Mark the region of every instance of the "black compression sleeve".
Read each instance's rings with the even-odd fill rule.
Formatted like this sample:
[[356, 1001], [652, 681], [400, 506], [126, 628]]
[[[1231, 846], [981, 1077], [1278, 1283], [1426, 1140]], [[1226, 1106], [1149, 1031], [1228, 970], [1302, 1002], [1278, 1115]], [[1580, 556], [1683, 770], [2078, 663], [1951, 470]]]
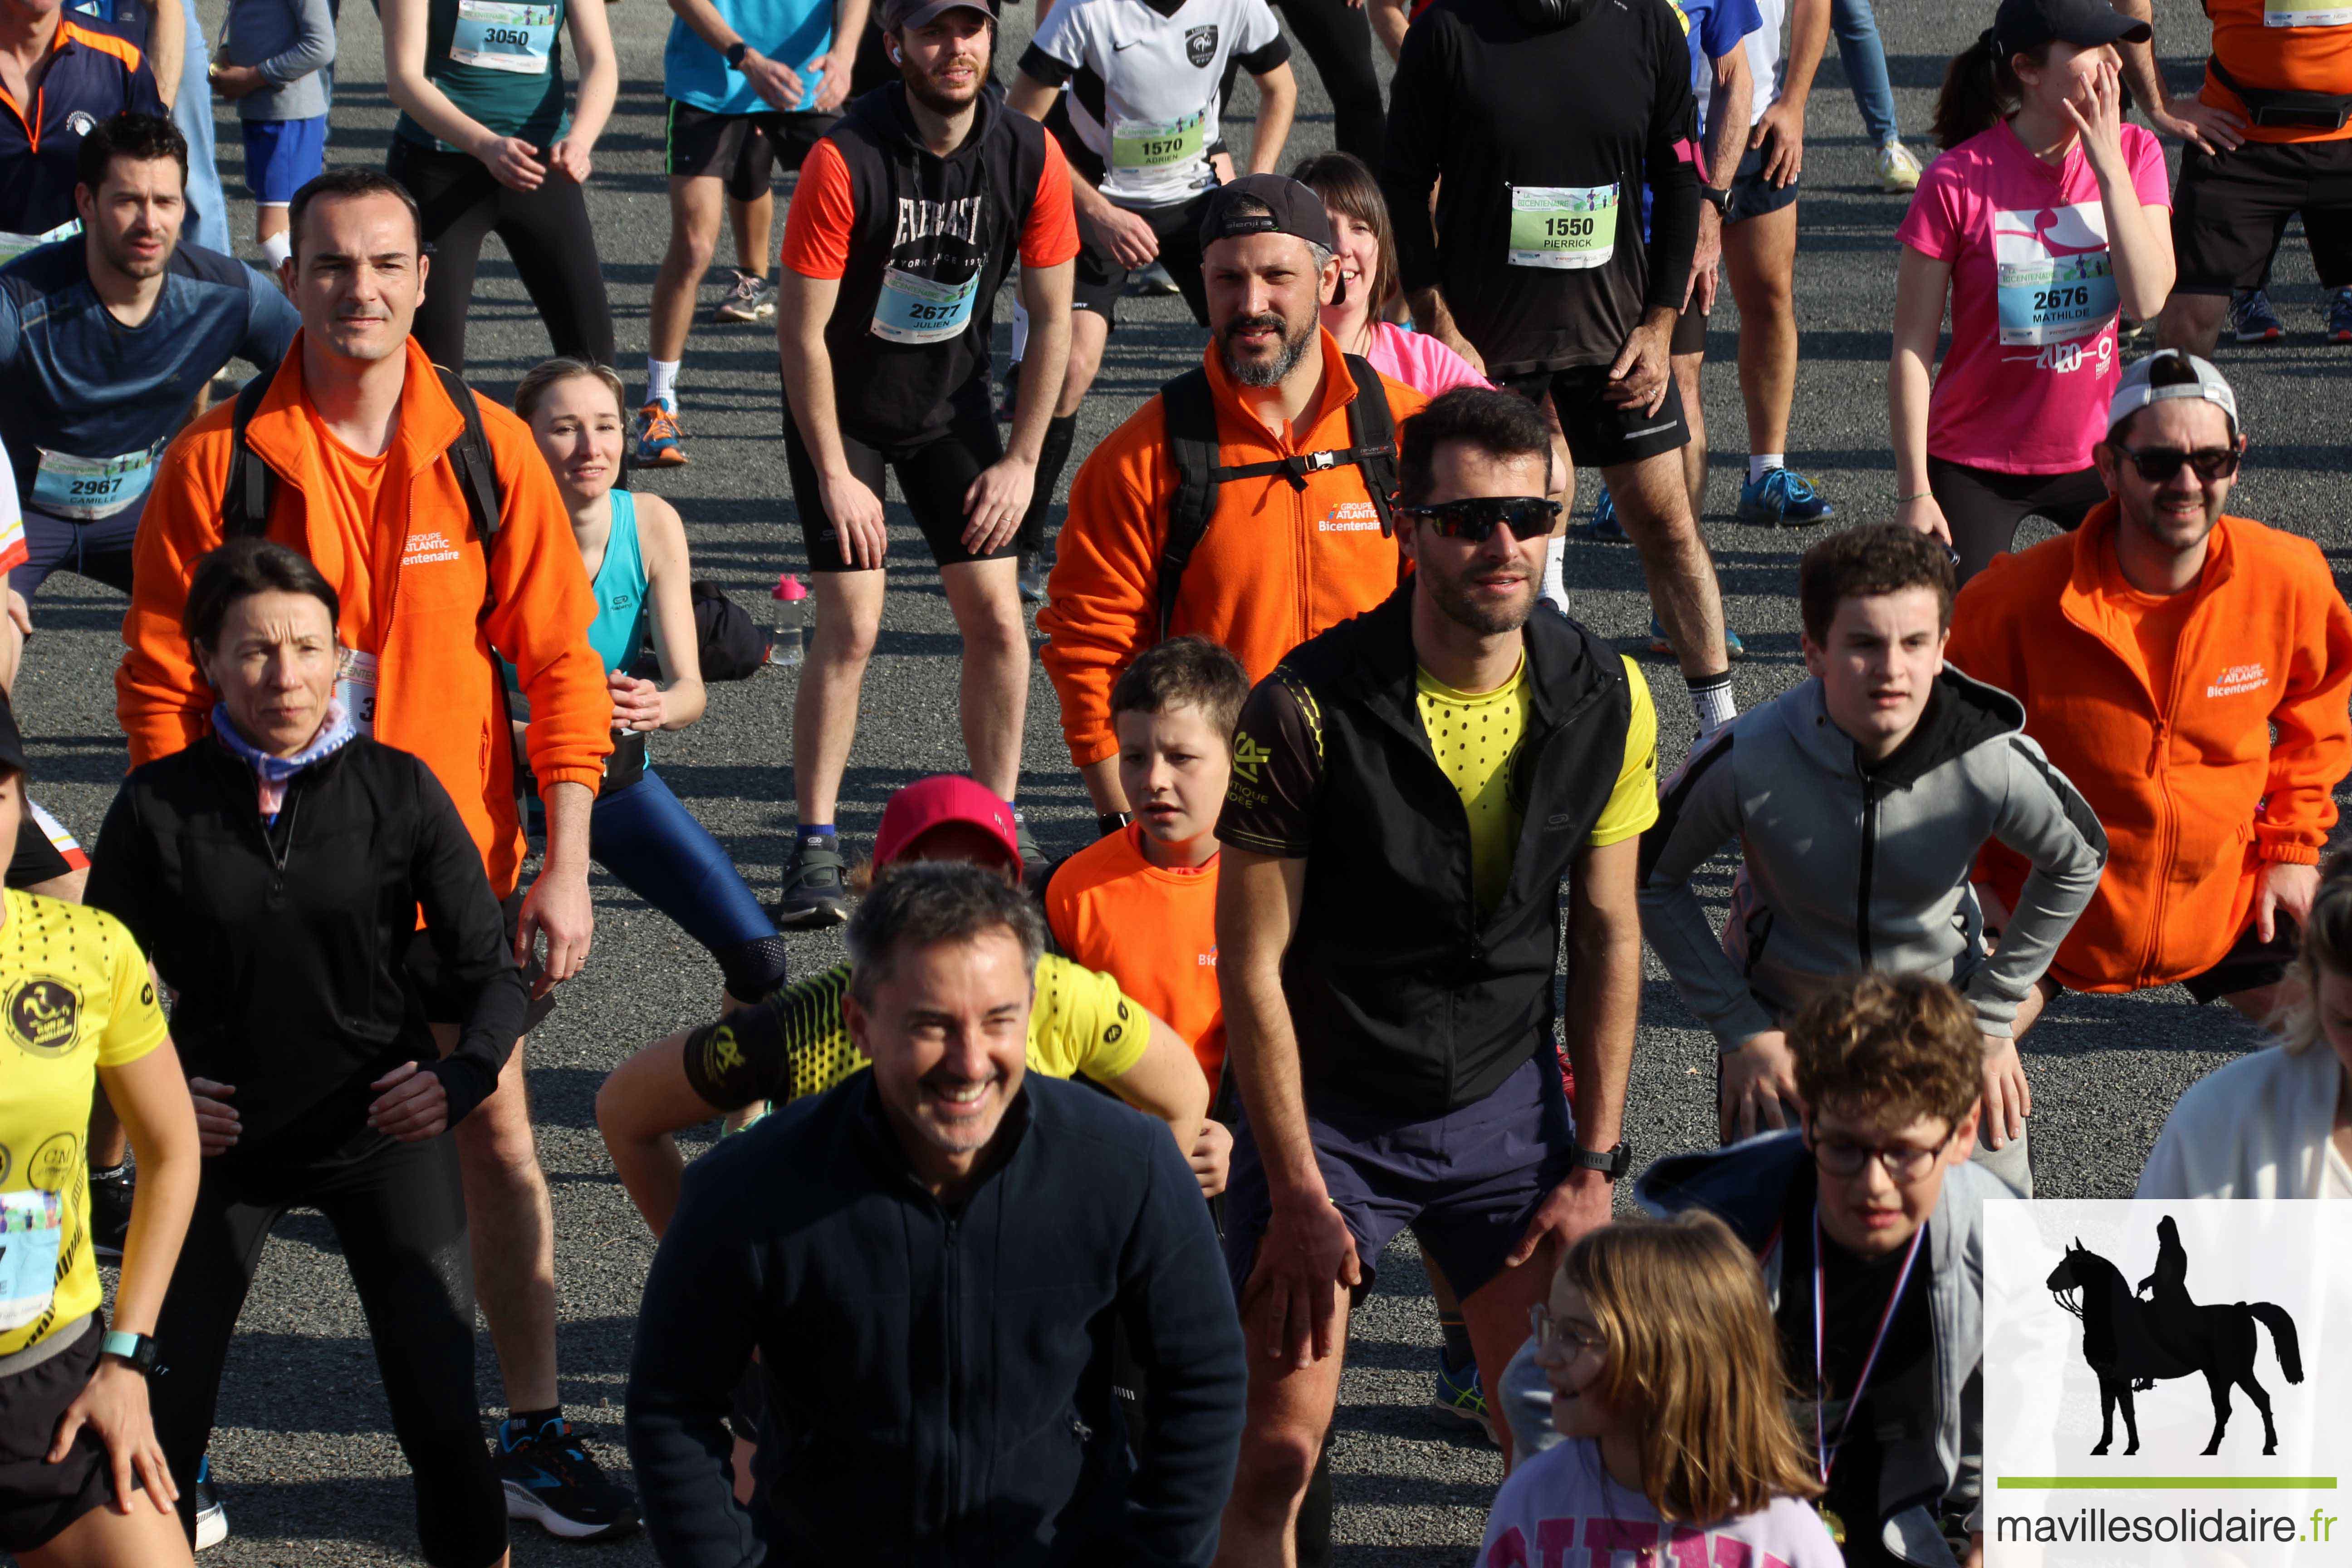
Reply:
[[1428, 199], [1438, 180], [1437, 152], [1444, 143], [1440, 132], [1446, 112], [1450, 49], [1441, 52], [1437, 37], [1451, 18], [1433, 14], [1408, 31], [1392, 85], [1386, 140], [1378, 178], [1396, 235], [1401, 287], [1408, 293], [1436, 287], [1440, 279], [1436, 238]]
[[1649, 174], [1653, 195], [1651, 234], [1647, 247], [1648, 280], [1643, 309], [1680, 310], [1688, 282], [1700, 226], [1700, 184], [1694, 166], [1677, 154], [1662, 163], [1653, 156]]

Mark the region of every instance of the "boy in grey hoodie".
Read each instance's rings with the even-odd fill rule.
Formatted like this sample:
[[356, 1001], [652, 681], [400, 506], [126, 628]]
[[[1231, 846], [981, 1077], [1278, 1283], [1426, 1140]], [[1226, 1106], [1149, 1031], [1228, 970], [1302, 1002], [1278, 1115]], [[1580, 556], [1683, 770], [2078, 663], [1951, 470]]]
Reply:
[[[1718, 1037], [1721, 1127], [1725, 1140], [1792, 1124], [1798, 1097], [1783, 1020], [1832, 978], [1871, 969], [1950, 981], [1971, 1005], [1985, 1047], [1984, 1130], [1977, 1157], [2024, 1196], [2032, 1189], [2023, 1121], [2032, 1105], [2014, 1043], [2039, 1010], [2035, 982], [2098, 885], [2107, 845], [2095, 813], [2022, 730], [2024, 711], [2014, 699], [1943, 665], [1955, 581], [1947, 552], [1929, 537], [1891, 522], [1833, 534], [1808, 549], [1801, 566], [1801, 644], [1811, 678], [1711, 737], [1670, 784], [1640, 853], [1643, 929], [1688, 1005]], [[1995, 837], [2033, 865], [2013, 916], [1988, 954], [1983, 914], [1968, 879], [1978, 850]], [[1743, 856], [1719, 942], [1689, 879], [1735, 836]]]
[[273, 273], [288, 259], [289, 207], [294, 192], [322, 171], [327, 135], [328, 84], [325, 73], [337, 56], [335, 25], [329, 0], [231, 0], [225, 33], [211, 76], [214, 91], [237, 103], [246, 153], [247, 187], [257, 205], [257, 240]]

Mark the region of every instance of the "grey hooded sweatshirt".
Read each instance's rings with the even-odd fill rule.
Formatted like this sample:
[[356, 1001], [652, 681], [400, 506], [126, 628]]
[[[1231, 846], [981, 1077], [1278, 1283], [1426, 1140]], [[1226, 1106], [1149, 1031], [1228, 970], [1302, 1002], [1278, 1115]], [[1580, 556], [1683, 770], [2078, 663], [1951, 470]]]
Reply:
[[[2023, 731], [2023, 707], [2010, 694], [1947, 668], [1912, 736], [1874, 767], [1863, 764], [1854, 743], [1828, 716], [1819, 679], [1810, 679], [1720, 730], [1670, 784], [1639, 851], [1642, 926], [1685, 1000], [1728, 1051], [1754, 1035], [1774, 1029], [1825, 980], [1868, 969], [1945, 978], [1964, 991], [1986, 1036], [2011, 1037], [2016, 1010], [2097, 888], [2108, 846], [2092, 808]], [[1983, 953], [1983, 916], [1968, 879], [1979, 848], [1996, 838], [2034, 867], [1992, 954]], [[1719, 942], [1689, 879], [1735, 836], [1744, 853]]]

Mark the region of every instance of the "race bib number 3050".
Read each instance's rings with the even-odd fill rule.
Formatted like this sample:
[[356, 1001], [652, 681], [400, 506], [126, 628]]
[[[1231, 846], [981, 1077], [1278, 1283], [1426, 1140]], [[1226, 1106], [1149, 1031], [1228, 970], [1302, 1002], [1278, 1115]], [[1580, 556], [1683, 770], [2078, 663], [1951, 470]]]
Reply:
[[509, 0], [459, 0], [457, 16], [448, 54], [455, 63], [523, 75], [542, 75], [548, 72], [561, 7], [513, 3]]
[[1585, 269], [1604, 266], [1613, 256], [1621, 187], [1613, 184], [1593, 187], [1511, 187], [1511, 210], [1507, 259], [1511, 265], [1561, 269]]
[[979, 274], [957, 284], [937, 282], [895, 268], [886, 270], [871, 326], [874, 334], [895, 343], [921, 344], [946, 341], [960, 335], [970, 322], [979, 289]]

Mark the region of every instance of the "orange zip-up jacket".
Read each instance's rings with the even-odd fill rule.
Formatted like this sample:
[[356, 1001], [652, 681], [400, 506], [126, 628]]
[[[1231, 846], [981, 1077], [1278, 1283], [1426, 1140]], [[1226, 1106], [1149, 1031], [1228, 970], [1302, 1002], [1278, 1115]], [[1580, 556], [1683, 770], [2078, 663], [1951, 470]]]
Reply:
[[[1171, 635], [1200, 634], [1232, 649], [1255, 682], [1295, 646], [1381, 603], [1395, 590], [1402, 565], [1395, 540], [1383, 535], [1360, 468], [1349, 464], [1309, 473], [1303, 491], [1281, 475], [1222, 482], [1215, 513], [1186, 568], [1171, 616]], [[1066, 738], [1075, 764], [1085, 768], [1117, 753], [1108, 698], [1115, 679], [1138, 655], [1159, 640], [1158, 569], [1178, 475], [1168, 443], [1162, 400], [1155, 396], [1095, 448], [1075, 479], [1039, 628], [1048, 639], [1040, 656], [1059, 696]], [[1203, 355], [1217, 412], [1221, 467], [1233, 467], [1349, 447], [1348, 410], [1357, 390], [1336, 339], [1321, 331], [1326, 389], [1309, 428], [1283, 442], [1244, 405], [1213, 342]], [[1383, 376], [1391, 415], [1399, 426], [1427, 402], [1420, 393]]]
[[[477, 399], [503, 498], [499, 533], [488, 563], [446, 453], [464, 425], [423, 350], [409, 342], [407, 378], [384, 485], [405, 487], [405, 536], [376, 531], [365, 563], [345, 563], [345, 529], [325, 510], [334, 500], [321, 471], [319, 432], [306, 405], [299, 333], [247, 427], [249, 451], [279, 476], [268, 535], [307, 554], [344, 600], [343, 641], [358, 623], [371, 626], [378, 664], [374, 738], [418, 755], [447, 789], [481, 852], [493, 887], [503, 898], [517, 887], [525, 847], [493, 646], [515, 663], [532, 713], [526, 744], [542, 792], [566, 781], [597, 789], [610, 742], [611, 702], [603, 665], [586, 639], [595, 607], [560, 492], [526, 426], [502, 406]], [[222, 542], [221, 505], [230, 465], [233, 404], [222, 404], [184, 429], [163, 456], [136, 533], [133, 595], [122, 626], [126, 651], [117, 672], [118, 714], [136, 765], [183, 749], [207, 732], [215, 697], [195, 667], [180, 624], [195, 561]], [[371, 610], [362, 622], [352, 601], [364, 588]]]
[[[2171, 983], [2211, 969], [2249, 926], [2259, 872], [2266, 862], [2315, 864], [2337, 814], [2331, 792], [2352, 767], [2352, 615], [2314, 542], [2240, 517], [2221, 518], [2177, 645], [2169, 692], [2153, 691], [2133, 630], [2107, 591], [2116, 508], [2112, 500], [2094, 510], [2075, 532], [1998, 559], [1959, 594], [1947, 658], [1971, 676], [2012, 692], [2026, 707], [2025, 731], [2084, 796], [2105, 828], [2111, 849], [2101, 887], [2059, 950], [2050, 973], [2073, 990], [2116, 993]], [[2013, 905], [2025, 870], [2013, 855], [1989, 845], [1978, 875]]]

